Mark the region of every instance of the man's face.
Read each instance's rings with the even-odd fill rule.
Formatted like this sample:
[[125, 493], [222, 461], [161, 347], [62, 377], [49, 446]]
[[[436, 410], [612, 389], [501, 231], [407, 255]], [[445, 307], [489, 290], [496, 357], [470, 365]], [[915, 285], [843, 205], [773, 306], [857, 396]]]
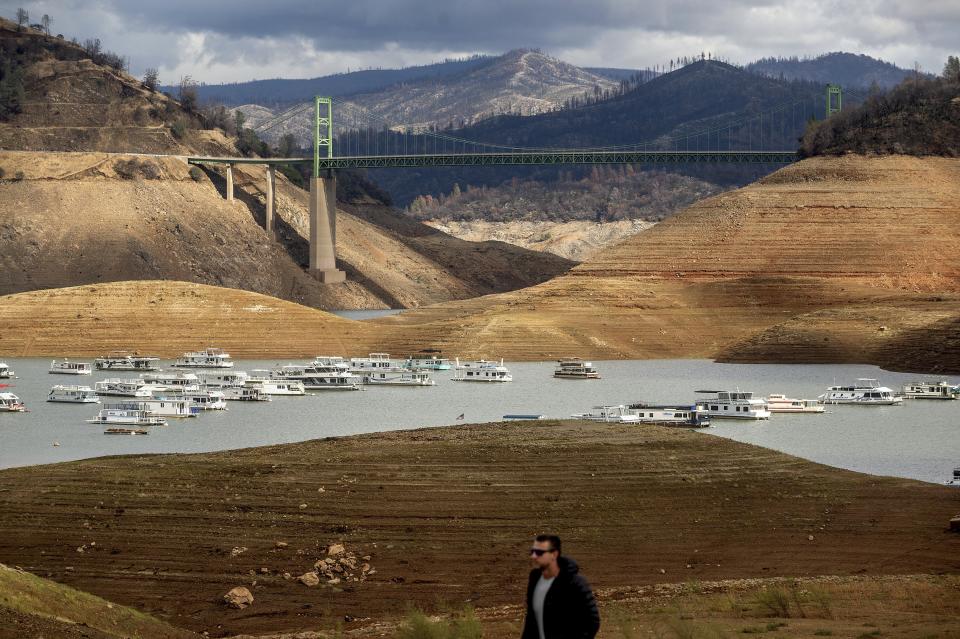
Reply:
[[549, 541], [534, 541], [530, 551], [530, 556], [531, 562], [535, 568], [542, 569], [556, 561], [558, 554]]

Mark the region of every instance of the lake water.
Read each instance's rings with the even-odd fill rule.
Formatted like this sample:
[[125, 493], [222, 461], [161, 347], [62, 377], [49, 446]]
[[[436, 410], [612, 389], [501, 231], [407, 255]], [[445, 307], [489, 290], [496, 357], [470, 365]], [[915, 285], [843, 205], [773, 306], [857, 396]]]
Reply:
[[[507, 363], [516, 381], [504, 384], [452, 383], [450, 371], [434, 372], [437, 386], [410, 388], [373, 387], [363, 391], [324, 391], [301, 397], [275, 397], [272, 402], [229, 402], [229, 411], [208, 411], [192, 419], [170, 420], [169, 426], [152, 428], [148, 436], [103, 436], [103, 426], [84, 423], [98, 411], [97, 405], [47, 403], [45, 399], [52, 384], [89, 384], [107, 377], [134, 377], [135, 373], [97, 373], [90, 376], [48, 375], [49, 359], [5, 359], [19, 379], [5, 380], [30, 409], [27, 413], [0, 413], [0, 468], [57, 462], [107, 455], [141, 453], [201, 452], [302, 441], [322, 437], [455, 424], [460, 413], [466, 423], [498, 421], [505, 413], [540, 414], [560, 419], [598, 405], [643, 402], [693, 402], [696, 389], [738, 389], [762, 395], [780, 391], [791, 397], [814, 398], [833, 383], [849, 383], [860, 377], [878, 378], [882, 384], [898, 390], [902, 383], [925, 376], [888, 372], [868, 365], [763, 365], [721, 364], [705, 360], [596, 361], [602, 380], [559, 380], [552, 377], [554, 362]], [[829, 406], [825, 415], [775, 415], [767, 422], [716, 421], [705, 433], [769, 447], [821, 463], [874, 474], [900, 476], [940, 483], [960, 464], [960, 401], [908, 400], [900, 407]], [[236, 370], [265, 369], [288, 361], [237, 361]]]

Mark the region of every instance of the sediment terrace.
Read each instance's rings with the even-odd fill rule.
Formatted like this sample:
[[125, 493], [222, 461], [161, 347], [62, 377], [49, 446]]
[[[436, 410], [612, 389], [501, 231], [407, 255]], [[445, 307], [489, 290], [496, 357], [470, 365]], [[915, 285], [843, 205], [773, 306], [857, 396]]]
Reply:
[[[659, 583], [753, 577], [960, 572], [960, 537], [946, 528], [958, 507], [956, 490], [910, 480], [876, 477], [844, 471], [702, 433], [659, 428], [569, 422], [498, 424], [395, 432], [209, 454], [117, 457], [0, 471], [0, 560], [195, 630], [215, 635], [331, 628], [349, 615], [348, 629], [402, 614], [411, 603], [433, 611], [443, 604], [487, 608], [521, 601], [530, 536], [545, 529], [558, 531], [595, 586], [604, 589]], [[367, 580], [309, 587], [282, 575], [306, 573], [334, 541], [368, 559], [375, 572]], [[256, 603], [243, 611], [225, 609], [219, 600], [227, 590], [242, 583], [252, 588]]]

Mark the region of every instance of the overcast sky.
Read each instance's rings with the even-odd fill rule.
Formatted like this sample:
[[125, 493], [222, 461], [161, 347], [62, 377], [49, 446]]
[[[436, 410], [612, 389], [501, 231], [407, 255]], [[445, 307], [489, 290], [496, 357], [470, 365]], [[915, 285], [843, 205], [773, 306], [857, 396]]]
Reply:
[[642, 68], [704, 51], [740, 64], [765, 56], [813, 55], [833, 51], [864, 53], [910, 69], [918, 62], [925, 71], [940, 72], [947, 55], [960, 54], [960, 0], [785, 0], [779, 1], [717, 0], [555, 0], [419, 0], [260, 0], [252, 4], [239, 0], [74, 0], [23, 2], [0, 0], [0, 14], [14, 20], [18, 6], [27, 10], [33, 23], [46, 14], [51, 18], [51, 31], [81, 40], [98, 37], [106, 49], [130, 58], [131, 72], [139, 77], [147, 67], [159, 68], [161, 83], [175, 83], [185, 74], [200, 82], [214, 83], [273, 78], [306, 78], [371, 67], [396, 68], [478, 53], [499, 54], [514, 48], [534, 48], [579, 66]]

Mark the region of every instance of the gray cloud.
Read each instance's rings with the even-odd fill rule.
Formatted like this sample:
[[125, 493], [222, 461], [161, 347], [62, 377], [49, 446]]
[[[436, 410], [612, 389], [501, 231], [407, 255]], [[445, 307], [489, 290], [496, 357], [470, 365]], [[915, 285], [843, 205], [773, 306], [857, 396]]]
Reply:
[[54, 19], [54, 30], [82, 39], [99, 36], [107, 48], [130, 57], [134, 74], [156, 65], [167, 82], [187, 73], [205, 82], [235, 81], [269, 77], [310, 77], [364, 67], [396, 67], [474, 53], [499, 53], [517, 47], [537, 47], [575, 64], [641, 68], [704, 49], [741, 63], [766, 55], [802, 55], [844, 50], [878, 56], [909, 68], [916, 60], [926, 69], [937, 71], [948, 54], [956, 54], [960, 19], [960, 3], [955, 0], [918, 0], [908, 3], [892, 0], [731, 0], [722, 3], [704, 0], [678, 0], [671, 2], [605, 0], [527, 1], [371, 0], [275, 0], [270, 3], [239, 3], [234, 0], [172, 0], [142, 3], [129, 0], [72, 0], [29, 2], [0, 0], [0, 13], [11, 18], [19, 5], [29, 10], [35, 21], [45, 12]]

